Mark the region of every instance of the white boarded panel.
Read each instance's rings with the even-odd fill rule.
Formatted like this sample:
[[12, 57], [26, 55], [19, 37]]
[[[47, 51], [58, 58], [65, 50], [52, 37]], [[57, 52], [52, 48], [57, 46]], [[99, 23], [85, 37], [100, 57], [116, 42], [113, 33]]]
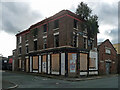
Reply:
[[32, 56], [30, 56], [30, 72], [32, 72]]
[[65, 53], [61, 53], [61, 75], [65, 75]]
[[50, 55], [48, 55], [48, 74], [50, 74]]
[[39, 73], [41, 73], [41, 56], [39, 56]]

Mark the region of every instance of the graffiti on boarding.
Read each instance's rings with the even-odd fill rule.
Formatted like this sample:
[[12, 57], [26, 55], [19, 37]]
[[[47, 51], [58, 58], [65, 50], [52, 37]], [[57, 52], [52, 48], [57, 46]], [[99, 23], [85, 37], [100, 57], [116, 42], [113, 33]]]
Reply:
[[70, 72], [75, 72], [76, 68], [75, 70], [76, 66], [75, 67], [76, 63], [76, 54], [72, 54], [72, 59], [70, 61]]

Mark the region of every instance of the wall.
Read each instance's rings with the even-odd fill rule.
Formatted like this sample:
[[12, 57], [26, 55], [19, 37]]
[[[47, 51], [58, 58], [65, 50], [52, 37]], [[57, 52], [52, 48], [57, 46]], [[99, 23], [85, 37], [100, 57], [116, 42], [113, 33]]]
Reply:
[[[116, 51], [115, 50], [109, 41], [106, 41], [98, 47], [99, 51], [99, 74], [106, 74], [106, 60], [111, 60], [111, 64], [110, 73], [113, 74], [111, 73], [116, 73], [117, 71], [117, 62]], [[111, 48], [111, 54], [106, 54], [105, 51], [105, 47], [107, 47]]]

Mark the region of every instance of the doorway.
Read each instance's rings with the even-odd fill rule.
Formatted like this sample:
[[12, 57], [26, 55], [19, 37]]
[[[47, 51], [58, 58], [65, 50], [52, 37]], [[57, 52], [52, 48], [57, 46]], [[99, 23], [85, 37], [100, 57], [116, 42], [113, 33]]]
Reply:
[[106, 62], [106, 74], [109, 75], [110, 73], [110, 62]]

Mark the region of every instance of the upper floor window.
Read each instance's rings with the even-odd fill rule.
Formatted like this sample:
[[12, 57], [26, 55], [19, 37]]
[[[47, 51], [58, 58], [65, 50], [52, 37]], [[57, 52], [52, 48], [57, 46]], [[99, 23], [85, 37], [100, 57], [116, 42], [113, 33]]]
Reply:
[[47, 47], [47, 40], [48, 39], [44, 38], [43, 43], [43, 49], [46, 49]]
[[54, 47], [59, 47], [59, 34], [58, 34], [54, 36]]
[[47, 24], [45, 24], [44, 26], [43, 24], [44, 32], [47, 32]]
[[73, 47], [78, 47], [78, 38], [77, 34], [74, 34], [73, 37]]
[[25, 40], [28, 40], [28, 34], [25, 34]]
[[109, 48], [105, 48], [105, 53], [110, 54], [111, 54], [111, 49]]
[[23, 37], [19, 36], [17, 38], [17, 43], [20, 44], [22, 40], [22, 38]]
[[37, 41], [38, 40], [34, 41], [34, 50], [37, 50]]
[[59, 20], [55, 20], [54, 23], [54, 29], [59, 28]]
[[26, 47], [26, 53], [28, 53], [29, 52], [28, 47], [27, 45]]
[[84, 48], [85, 49], [87, 49], [87, 38], [83, 38]]
[[74, 19], [74, 28], [78, 29], [78, 21]]
[[21, 36], [19, 37], [20, 39], [19, 43], [23, 42], [22, 41], [22, 37]]
[[21, 54], [21, 47], [19, 47], [19, 54]]
[[94, 40], [88, 40], [88, 45], [90, 48], [91, 49], [95, 48], [94, 47]]
[[34, 33], [34, 37], [38, 35], [38, 29], [36, 27], [33, 31]]

